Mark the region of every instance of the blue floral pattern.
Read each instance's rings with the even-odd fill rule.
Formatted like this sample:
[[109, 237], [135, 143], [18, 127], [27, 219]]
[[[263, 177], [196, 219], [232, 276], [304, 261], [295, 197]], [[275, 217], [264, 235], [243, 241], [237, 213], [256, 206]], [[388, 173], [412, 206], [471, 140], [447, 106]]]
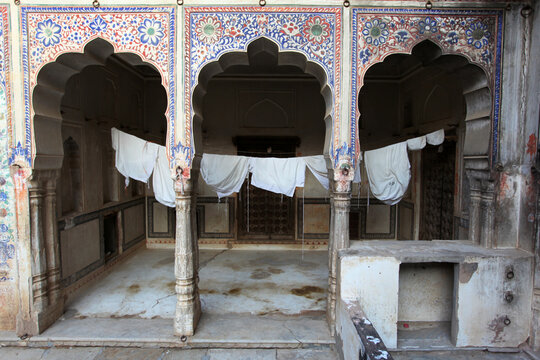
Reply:
[[488, 46], [491, 35], [488, 29], [487, 25], [482, 22], [476, 22], [471, 25], [466, 31], [467, 39], [467, 43], [474, 46], [475, 48], [480, 49], [485, 46]]
[[362, 63], [363, 64], [367, 63], [369, 60], [371, 55], [372, 55], [370, 51], [369, 52], [369, 48], [364, 48], [366, 49], [362, 49], [359, 53], [359, 59]]
[[419, 33], [421, 34], [428, 33], [426, 34], [432, 33], [436, 33], [438, 29], [437, 28], [437, 22], [434, 18], [430, 17], [427, 17], [423, 20], [419, 21], [418, 25], [419, 27]]
[[101, 16], [98, 16], [89, 24], [90, 28], [96, 32], [102, 32], [107, 30], [108, 25], [103, 19]]
[[61, 27], [50, 19], [44, 21], [37, 24], [36, 38], [42, 42], [43, 46], [48, 47], [59, 43], [61, 38]]
[[162, 26], [160, 22], [152, 19], [146, 19], [141, 26], [138, 27], [140, 39], [143, 44], [147, 44], [148, 43], [154, 46], [157, 46], [162, 38], [163, 38], [165, 34]]
[[406, 41], [406, 40], [410, 38], [410, 35], [408, 31], [404, 30], [400, 30], [395, 33], [395, 38], [396, 36], [397, 41], [401, 43]]
[[367, 21], [362, 32], [365, 38], [367, 44], [372, 44], [378, 46], [385, 43], [388, 37], [389, 33], [387, 28], [387, 24], [383, 21], [378, 19], [374, 19], [371, 21]]
[[445, 40], [448, 44], [455, 45], [458, 43], [459, 39], [459, 37], [456, 31], [450, 31], [447, 35], [445, 39]]

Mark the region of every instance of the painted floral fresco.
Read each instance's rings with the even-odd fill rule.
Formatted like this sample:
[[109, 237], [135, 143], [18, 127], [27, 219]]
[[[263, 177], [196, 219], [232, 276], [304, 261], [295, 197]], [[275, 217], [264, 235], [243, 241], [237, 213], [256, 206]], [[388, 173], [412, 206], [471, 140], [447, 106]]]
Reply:
[[373, 64], [384, 61], [387, 56], [398, 53], [411, 53], [413, 47], [422, 41], [429, 40], [438, 45], [444, 54], [456, 54], [464, 56], [472, 63], [482, 68], [489, 78], [494, 99], [493, 120], [493, 144], [492, 157], [496, 159], [500, 93], [501, 60], [503, 16], [501, 10], [447, 10], [354, 8], [353, 13], [353, 37], [352, 41], [353, 57], [353, 77], [351, 113], [351, 142], [356, 141], [356, 149], [360, 149], [356, 137], [356, 125], [359, 115], [357, 107], [357, 96], [362, 86], [365, 73]]
[[[186, 113], [185, 117], [186, 139], [192, 139], [191, 128], [193, 113], [191, 106], [192, 93], [198, 82], [198, 75], [204, 66], [219, 59], [224, 53], [236, 51], [246, 51], [248, 46], [253, 40], [264, 37], [273, 41], [278, 45], [280, 51], [292, 51], [302, 53], [307, 60], [318, 64], [326, 72], [328, 84], [333, 91], [334, 99], [332, 115], [334, 122], [334, 142], [330, 152], [334, 154], [338, 146], [336, 134], [339, 134], [340, 118], [339, 120], [341, 63], [341, 8], [294, 8], [278, 7], [274, 8], [248, 7], [187, 7], [185, 11], [185, 32], [190, 34], [185, 45], [185, 66], [184, 74], [185, 80], [184, 98]], [[184, 149], [188, 163], [192, 154]], [[191, 150], [191, 144], [187, 142], [186, 147]]]
[[24, 144], [17, 144], [12, 150], [12, 162], [17, 159], [25, 161], [30, 166], [32, 162], [32, 124], [33, 112], [31, 95], [37, 82], [37, 75], [43, 66], [54, 61], [61, 55], [67, 53], [82, 53], [86, 44], [97, 38], [101, 38], [109, 42], [117, 53], [128, 52], [137, 54], [144, 61], [153, 64], [161, 75], [162, 83], [168, 94], [169, 104], [166, 114], [172, 127], [170, 144], [174, 144], [175, 86], [175, 46], [176, 6], [166, 7], [102, 7], [98, 9], [91, 7], [39, 7], [21, 6], [21, 13], [24, 84], [25, 112], [25, 127], [26, 135]]
[[10, 271], [15, 257], [14, 233], [15, 229], [15, 218], [14, 211], [15, 207], [13, 197], [13, 186], [10, 175], [8, 153], [8, 146], [11, 133], [10, 121], [11, 117], [11, 112], [8, 106], [8, 100], [10, 97], [10, 87], [9, 70], [10, 62], [8, 36], [8, 11], [7, 6], [1, 6], [0, 9], [0, 115], [0, 283], [14, 280]]

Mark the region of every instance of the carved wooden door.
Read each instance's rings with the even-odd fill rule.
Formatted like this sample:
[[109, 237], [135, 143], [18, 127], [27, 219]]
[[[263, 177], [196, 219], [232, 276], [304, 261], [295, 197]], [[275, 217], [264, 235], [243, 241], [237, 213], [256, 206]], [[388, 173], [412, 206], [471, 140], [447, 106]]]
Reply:
[[[240, 240], [294, 240], [294, 198], [289, 197], [254, 187], [246, 181], [243, 186], [238, 198], [238, 230]], [[298, 138], [249, 137], [236, 139], [238, 155], [258, 157], [293, 157], [298, 143]]]
[[455, 166], [455, 155], [456, 149], [455, 142], [447, 141], [443, 145], [442, 152], [438, 152], [438, 147], [428, 146], [422, 151], [422, 211], [420, 235], [420, 240], [453, 239], [453, 218]]

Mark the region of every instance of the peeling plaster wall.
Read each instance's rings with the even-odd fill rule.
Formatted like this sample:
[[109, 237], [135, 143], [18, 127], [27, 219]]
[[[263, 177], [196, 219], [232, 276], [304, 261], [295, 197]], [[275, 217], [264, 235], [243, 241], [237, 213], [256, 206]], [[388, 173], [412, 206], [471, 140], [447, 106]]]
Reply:
[[[536, 1], [534, 5], [534, 12], [528, 21], [531, 21], [530, 54], [529, 74], [527, 78], [527, 101], [526, 124], [528, 131], [525, 133], [530, 133], [527, 145], [527, 155], [533, 162], [534, 143], [536, 142], [536, 158], [535, 165], [537, 169], [539, 164], [538, 153], [538, 145], [540, 114], [540, 84], [538, 80], [540, 77], [540, 2]], [[534, 283], [533, 306], [533, 315], [531, 334], [531, 344], [537, 351], [540, 350], [540, 175], [534, 173], [536, 196], [536, 219], [535, 256]], [[535, 137], [536, 141], [533, 141]], [[536, 136], [531, 135], [536, 134]]]
[[535, 147], [538, 125], [538, 77], [534, 77], [538, 70], [537, 57], [530, 53], [534, 48], [530, 45], [535, 38], [530, 31], [535, 31], [538, 38], [538, 25], [531, 29], [532, 18], [525, 19], [520, 13], [521, 6], [512, 6], [511, 11], [507, 11], [505, 20], [505, 37], [503, 59], [503, 90], [501, 122], [499, 127], [500, 135], [500, 151], [499, 162], [502, 166], [500, 171], [497, 175], [497, 205], [495, 223], [495, 243], [497, 247], [504, 248], [518, 247], [528, 251], [533, 251], [534, 245], [533, 241], [534, 237], [535, 188], [530, 166], [534, 165], [536, 149], [530, 150]]
[[[419, 307], [432, 314], [431, 320], [448, 320], [448, 315], [452, 313], [452, 341], [457, 347], [474, 346], [517, 347], [528, 339], [531, 319], [532, 256], [526, 252], [518, 250], [489, 250], [463, 243], [440, 241], [429, 242], [366, 241], [353, 243], [350, 249], [340, 251], [338, 282], [340, 286], [339, 294], [343, 300], [358, 301], [366, 316], [370, 319], [386, 345], [390, 348], [395, 348], [397, 344], [397, 329], [398, 313], [400, 302]], [[400, 281], [400, 266], [435, 262], [457, 263], [453, 278], [436, 274], [431, 279], [435, 291], [431, 290], [421, 278], [413, 279], [407, 275]], [[431, 305], [420, 300], [413, 305], [407, 291], [400, 291], [404, 284], [417, 289], [422, 286], [424, 292], [429, 292], [429, 296], [435, 296], [439, 292], [447, 303], [444, 307]], [[450, 305], [453, 309], [448, 310], [448, 283], [441, 286], [436, 285], [437, 278], [443, 278], [446, 283], [450, 279], [454, 296]], [[512, 298], [508, 302], [507, 294], [512, 294]], [[414, 317], [419, 315], [412, 313], [407, 317]]]

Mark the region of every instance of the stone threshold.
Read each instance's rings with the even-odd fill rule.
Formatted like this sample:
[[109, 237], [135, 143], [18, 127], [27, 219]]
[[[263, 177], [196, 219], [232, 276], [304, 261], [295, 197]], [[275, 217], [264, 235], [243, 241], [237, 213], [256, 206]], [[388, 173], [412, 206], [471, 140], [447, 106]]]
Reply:
[[289, 349], [300, 348], [333, 349], [335, 343], [329, 332], [327, 324], [323, 316], [303, 317], [273, 316], [257, 316], [238, 314], [203, 314], [195, 335], [188, 337], [184, 343], [179, 336], [173, 335], [173, 319], [110, 318], [86, 318], [82, 319], [72, 318], [58, 321], [42, 334], [21, 341], [11, 332], [0, 332], [0, 346], [57, 347], [80, 346], [162, 348], [279, 348]]

